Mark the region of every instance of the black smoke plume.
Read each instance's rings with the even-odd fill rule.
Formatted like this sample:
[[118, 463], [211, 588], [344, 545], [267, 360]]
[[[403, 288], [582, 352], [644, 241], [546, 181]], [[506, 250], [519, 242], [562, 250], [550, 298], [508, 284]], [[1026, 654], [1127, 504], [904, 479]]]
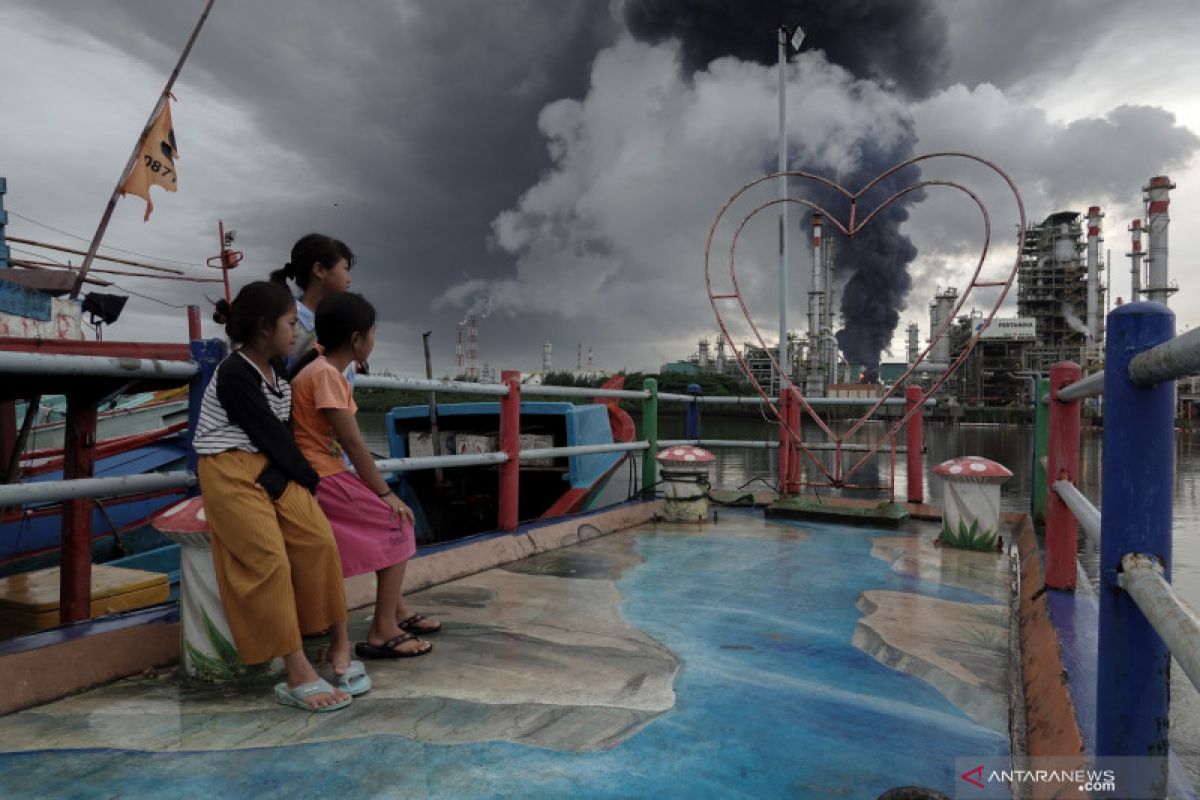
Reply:
[[830, 63], [838, 64], [857, 77], [872, 80], [886, 88], [896, 87], [911, 97], [924, 97], [937, 88], [948, 64], [947, 23], [931, 0], [724, 0], [627, 0], [624, 6], [624, 22], [634, 37], [653, 43], [677, 38], [681, 44], [684, 69], [690, 74], [707, 67], [714, 59], [727, 56], [769, 65], [777, 60], [777, 29], [781, 25], [802, 27], [806, 35], [800, 50], [821, 49]]
[[[625, 0], [624, 23], [635, 37], [654, 43], [674, 38], [680, 43], [683, 68], [690, 74], [705, 68], [715, 59], [728, 56], [768, 65], [777, 62], [777, 26], [801, 26], [806, 34], [801, 50], [822, 50], [827, 60], [862, 78], [913, 97], [923, 97], [939, 87], [947, 62], [947, 23], [930, 0], [775, 0]], [[841, 289], [841, 309], [844, 327], [836, 336], [847, 362], [864, 365], [868, 381], [876, 380], [881, 354], [891, 341], [912, 282], [906, 267], [916, 256], [916, 247], [898, 229], [908, 216], [908, 207], [924, 195], [916, 191], [887, 209], [851, 241], [836, 241], [836, 279]], [[859, 156], [856, 170], [836, 177], [845, 187], [854, 191], [886, 169], [911, 157], [917, 137], [909, 124], [907, 134], [888, 147], [863, 137], [853, 145]], [[919, 180], [919, 170], [913, 166], [889, 178], [862, 201], [859, 219], [895, 190]], [[792, 193], [811, 197], [845, 222], [848, 218], [848, 204], [833, 193], [810, 186], [793, 185]], [[793, 163], [789, 167], [824, 174], [822, 166]]]

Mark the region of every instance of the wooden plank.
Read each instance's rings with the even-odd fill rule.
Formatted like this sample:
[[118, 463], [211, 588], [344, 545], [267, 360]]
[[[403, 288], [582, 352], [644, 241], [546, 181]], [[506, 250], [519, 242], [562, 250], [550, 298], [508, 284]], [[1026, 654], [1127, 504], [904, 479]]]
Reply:
[[22, 270], [12, 269], [4, 274], [0, 281], [19, 285], [29, 289], [49, 292], [70, 291], [73, 286], [76, 277], [73, 271], [66, 270], [60, 271], [40, 269], [30, 269]]

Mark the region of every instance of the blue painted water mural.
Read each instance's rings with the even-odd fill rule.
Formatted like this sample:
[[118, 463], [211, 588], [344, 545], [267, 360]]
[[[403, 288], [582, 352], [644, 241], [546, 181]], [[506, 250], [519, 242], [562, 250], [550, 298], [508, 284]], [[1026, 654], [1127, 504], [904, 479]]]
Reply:
[[502, 742], [436, 746], [396, 736], [374, 736], [317, 745], [206, 753], [141, 753], [115, 750], [55, 751], [0, 755], [0, 785], [5, 796], [342, 797], [723, 797], [874, 798], [892, 786], [918, 784], [953, 794], [955, 757], [1008, 755], [1008, 737], [976, 724], [924, 682], [883, 666], [849, 643], [860, 613], [854, 605], [863, 589], [911, 591], [963, 602], [991, 602], [975, 593], [901, 576], [887, 562], [870, 557], [870, 537], [885, 532], [815, 525], [807, 539], [701, 535], [647, 532], [636, 536], [637, 551], [647, 560], [620, 579], [626, 619], [669, 647], [683, 662], [676, 681], [677, 706], [619, 745], [603, 752], [570, 753]]

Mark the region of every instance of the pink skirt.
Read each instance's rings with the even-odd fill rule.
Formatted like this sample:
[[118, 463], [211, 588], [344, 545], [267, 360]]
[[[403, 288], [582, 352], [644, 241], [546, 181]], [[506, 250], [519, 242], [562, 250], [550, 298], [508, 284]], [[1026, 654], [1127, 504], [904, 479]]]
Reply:
[[348, 577], [379, 570], [407, 560], [415, 553], [415, 537], [412, 523], [401, 519], [368, 487], [353, 472], [346, 471], [319, 479], [316, 500], [327, 518], [334, 533], [341, 559], [343, 577]]

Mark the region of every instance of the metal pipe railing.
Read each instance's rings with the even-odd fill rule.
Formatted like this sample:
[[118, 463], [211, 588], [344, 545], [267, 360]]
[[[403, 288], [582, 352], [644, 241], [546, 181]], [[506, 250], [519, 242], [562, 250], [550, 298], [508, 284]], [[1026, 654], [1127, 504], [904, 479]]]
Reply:
[[549, 397], [610, 398], [638, 400], [645, 400], [649, 395], [644, 391], [562, 386], [522, 384], [521, 391], [523, 395], [545, 396]]
[[1100, 540], [1101, 522], [1101, 512], [1071, 483], [1065, 480], [1060, 480], [1053, 483], [1053, 488], [1059, 497], [1070, 509], [1080, 526], [1090, 538], [1093, 544], [1098, 544]]
[[509, 391], [507, 385], [454, 381], [432, 380], [420, 378], [413, 378], [373, 375], [363, 375], [355, 377], [355, 389], [391, 389], [421, 391], [451, 392], [503, 397], [508, 395]]
[[[679, 439], [677, 440], [659, 440], [658, 445], [663, 448], [681, 446], [714, 447], [770, 449], [776, 449], [780, 447], [780, 442], [772, 440], [724, 440], [702, 439]], [[868, 452], [877, 449], [870, 445], [854, 443], [844, 443], [840, 445], [829, 442], [805, 442], [804, 446], [811, 451], [829, 451], [840, 450], [844, 452]], [[907, 446], [897, 446], [896, 453], [908, 453]]]
[[1200, 327], [1173, 338], [1134, 357], [1129, 364], [1129, 376], [1134, 383], [1140, 385], [1151, 385], [1177, 379], [1181, 377], [1200, 374]]
[[774, 449], [780, 446], [779, 441], [769, 440], [726, 440], [704, 439], [676, 439], [672, 440], [658, 440], [658, 446], [662, 448], [685, 446], [710, 447], [739, 447], [763, 449]]
[[186, 382], [198, 373], [197, 365], [187, 361], [91, 356], [0, 351], [0, 373], [8, 375], [40, 375], [62, 377], [100, 377], [170, 379]]
[[196, 485], [196, 478], [193, 473], [182, 471], [142, 474], [116, 477], [85, 478], [28, 483], [0, 485], [0, 506], [18, 506], [62, 502], [72, 500], [111, 497], [175, 489], [186, 489]]
[[649, 443], [645, 441], [637, 441], [637, 442], [573, 446], [549, 448], [537, 448], [520, 451], [520, 459], [552, 458], [566, 456], [589, 455], [619, 452], [633, 452], [649, 450]]
[[413, 471], [425, 469], [446, 468], [502, 464], [508, 461], [508, 453], [500, 452], [485, 453], [382, 459], [375, 462], [377, 469], [382, 473]]
[[1162, 567], [1155, 559], [1139, 554], [1128, 554], [1121, 560], [1122, 570], [1117, 577], [1118, 584], [1131, 598], [1165, 644], [1173, 657], [1182, 667], [1194, 686], [1200, 691], [1200, 617], [1178, 595], [1171, 584], [1165, 580]]
[[1060, 402], [1071, 402], [1091, 397], [1102, 396], [1104, 389], [1104, 371], [1099, 371], [1058, 390], [1057, 397]]
[[[507, 396], [509, 390], [505, 385], [373, 375], [364, 375], [356, 378], [355, 389], [390, 389], [420, 391], [452, 392], [493, 396]], [[646, 400], [650, 396], [647, 390], [624, 390], [582, 387], [535, 385], [521, 384], [521, 394], [544, 397], [603, 398]], [[778, 397], [763, 398], [756, 396], [711, 396], [670, 393], [658, 393], [657, 398], [661, 401], [711, 405], [754, 406], [778, 402]], [[839, 398], [818, 397], [806, 399], [810, 406], [869, 406], [877, 402], [872, 398]], [[882, 405], [903, 406], [906, 401], [902, 398], [888, 398]], [[935, 407], [936, 401], [931, 399], [924, 402], [926, 407]]]

